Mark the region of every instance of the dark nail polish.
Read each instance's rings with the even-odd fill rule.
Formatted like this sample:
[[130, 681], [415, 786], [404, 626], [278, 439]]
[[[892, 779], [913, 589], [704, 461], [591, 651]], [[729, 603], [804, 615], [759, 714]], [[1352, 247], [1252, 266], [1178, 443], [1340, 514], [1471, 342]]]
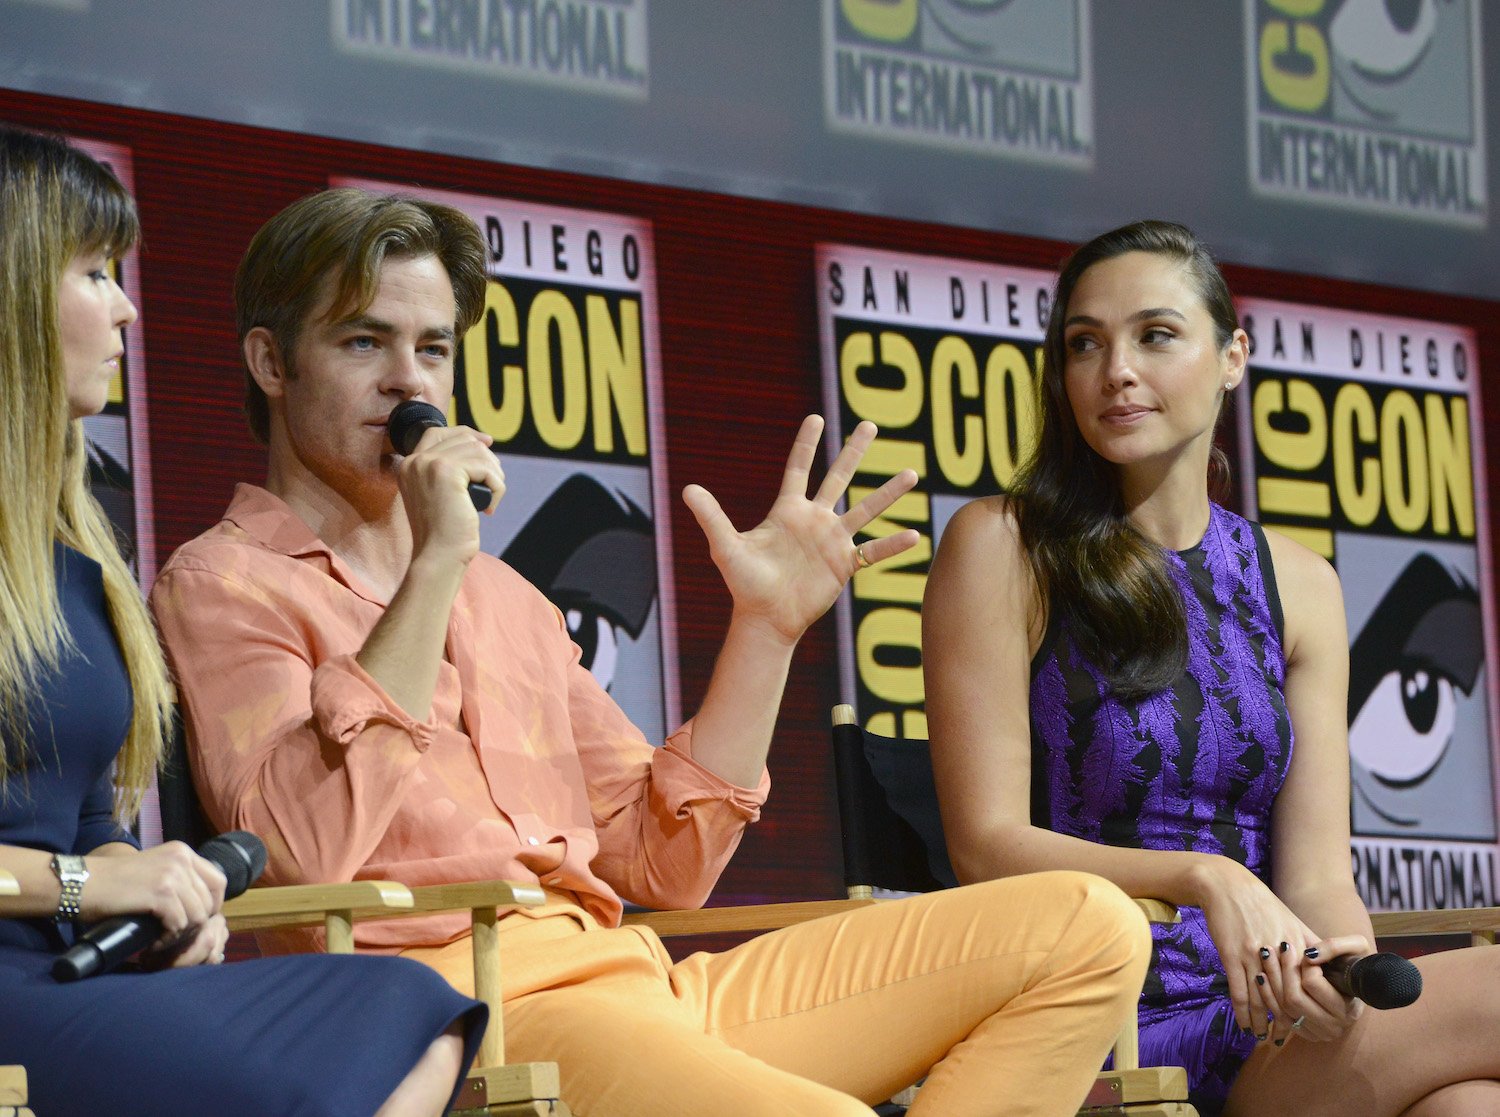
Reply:
[[1265, 976], [1262, 974], [1256, 974], [1255, 978], [1257, 985], [1264, 986], [1266, 982]]
[[1274, 1045], [1278, 1048], [1282, 1047], [1284, 1045], [1285, 1039], [1279, 1038], [1274, 1041]]
[[1317, 947], [1309, 947], [1304, 952], [1306, 958], [1313, 959], [1318, 958], [1320, 953]]
[[1289, 943], [1284, 941], [1279, 944], [1280, 946], [1280, 952], [1284, 953], [1289, 950]]
[[1267, 1039], [1269, 1033], [1257, 1033], [1255, 1037], [1258, 1041], [1263, 1041]]
[[1262, 947], [1259, 950], [1259, 955], [1263, 960], [1269, 958], [1271, 954], [1270, 948]]

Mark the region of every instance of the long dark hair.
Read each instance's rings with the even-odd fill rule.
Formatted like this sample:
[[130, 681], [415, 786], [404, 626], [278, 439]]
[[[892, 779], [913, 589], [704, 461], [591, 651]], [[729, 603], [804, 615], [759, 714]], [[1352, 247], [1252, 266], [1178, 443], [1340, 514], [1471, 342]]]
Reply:
[[[1118, 695], [1136, 698], [1171, 685], [1187, 662], [1185, 609], [1159, 549], [1128, 522], [1115, 467], [1092, 450], [1082, 438], [1066, 394], [1064, 326], [1078, 279], [1093, 265], [1132, 252], [1145, 252], [1180, 262], [1213, 321], [1219, 350], [1228, 345], [1239, 325], [1231, 295], [1214, 259], [1188, 228], [1176, 223], [1152, 220], [1136, 222], [1100, 235], [1076, 250], [1063, 264], [1054, 292], [1044, 345], [1040, 436], [1033, 452], [1011, 487], [1021, 536], [1036, 581], [1050, 612], [1064, 620], [1083, 653], [1103, 670]], [[1209, 491], [1218, 494], [1227, 486], [1228, 462], [1216, 445], [1210, 453]]]

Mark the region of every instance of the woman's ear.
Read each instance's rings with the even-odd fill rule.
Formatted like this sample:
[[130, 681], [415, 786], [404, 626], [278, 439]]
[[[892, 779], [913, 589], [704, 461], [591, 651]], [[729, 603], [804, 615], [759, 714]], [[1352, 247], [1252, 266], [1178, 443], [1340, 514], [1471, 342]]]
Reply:
[[1224, 391], [1232, 391], [1242, 380], [1248, 367], [1249, 341], [1246, 332], [1241, 329], [1236, 329], [1225, 349], [1225, 357], [1223, 385]]
[[279, 398], [284, 392], [284, 382], [289, 378], [280, 348], [273, 334], [265, 327], [258, 326], [250, 330], [246, 335], [242, 345], [242, 351], [247, 370], [267, 398]]

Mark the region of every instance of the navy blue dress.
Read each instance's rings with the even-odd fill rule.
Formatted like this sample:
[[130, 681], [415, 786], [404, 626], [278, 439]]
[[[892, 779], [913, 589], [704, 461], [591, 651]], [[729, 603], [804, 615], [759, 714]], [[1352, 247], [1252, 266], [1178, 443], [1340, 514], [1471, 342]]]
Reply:
[[[31, 1108], [45, 1117], [92, 1117], [102, 1112], [131, 1117], [371, 1117], [436, 1038], [461, 1019], [467, 1040], [465, 1067], [471, 1062], [488, 1015], [483, 1005], [460, 995], [432, 970], [409, 960], [380, 957], [291, 956], [152, 973], [118, 972], [70, 984], [56, 984], [48, 973], [54, 955], [71, 943], [71, 928], [46, 919], [0, 919], [0, 1064], [19, 1063], [28, 1069]], [[59, 545], [54, 549], [59, 595], [75, 648], [28, 706], [28, 763], [0, 800], [0, 843], [81, 855], [109, 842], [135, 841], [113, 821], [110, 767], [127, 731], [133, 700], [120, 651], [107, 614], [100, 568], [94, 561]]]
[[[1285, 676], [1281, 610], [1269, 550], [1259, 526], [1214, 504], [1206, 534], [1198, 547], [1163, 555], [1186, 608], [1188, 655], [1186, 669], [1173, 686], [1138, 700], [1120, 700], [1097, 665], [1087, 661], [1056, 614], [1033, 665], [1031, 696], [1033, 746], [1032, 815], [1039, 826], [1104, 844], [1148, 849], [1197, 851], [1232, 857], [1269, 885], [1271, 816], [1293, 752], [1292, 728], [1283, 695]], [[1239, 1068], [1254, 1050], [1256, 1039], [1236, 1026], [1224, 968], [1199, 908], [1182, 907], [1179, 925], [1153, 925], [1154, 955], [1139, 1005], [1141, 1065], [1183, 1065], [1189, 1073], [1190, 1099], [1204, 1117], [1220, 1112]]]

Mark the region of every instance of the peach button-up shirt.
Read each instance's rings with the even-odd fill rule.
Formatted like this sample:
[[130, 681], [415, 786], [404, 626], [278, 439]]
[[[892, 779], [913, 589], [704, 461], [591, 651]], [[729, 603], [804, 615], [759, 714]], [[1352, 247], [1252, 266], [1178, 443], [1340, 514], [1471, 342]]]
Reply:
[[[700, 906], [766, 798], [768, 776], [753, 791], [729, 784], [692, 760], [690, 722], [658, 749], [649, 744], [587, 671], [557, 609], [502, 561], [482, 553], [471, 562], [449, 619], [445, 654], [429, 717], [412, 718], [360, 667], [355, 657], [387, 606], [279, 498], [256, 486], [240, 485], [222, 522], [176, 551], [153, 587], [151, 601], [179, 686], [196, 786], [214, 826], [249, 830], [263, 837], [270, 855], [264, 881], [272, 885], [390, 878], [413, 886], [498, 878], [540, 883], [612, 927], [626, 899], [652, 908]], [[357, 924], [358, 945], [386, 951], [452, 941], [467, 930], [466, 912]], [[269, 950], [308, 949], [317, 939], [308, 931], [261, 936]]]

